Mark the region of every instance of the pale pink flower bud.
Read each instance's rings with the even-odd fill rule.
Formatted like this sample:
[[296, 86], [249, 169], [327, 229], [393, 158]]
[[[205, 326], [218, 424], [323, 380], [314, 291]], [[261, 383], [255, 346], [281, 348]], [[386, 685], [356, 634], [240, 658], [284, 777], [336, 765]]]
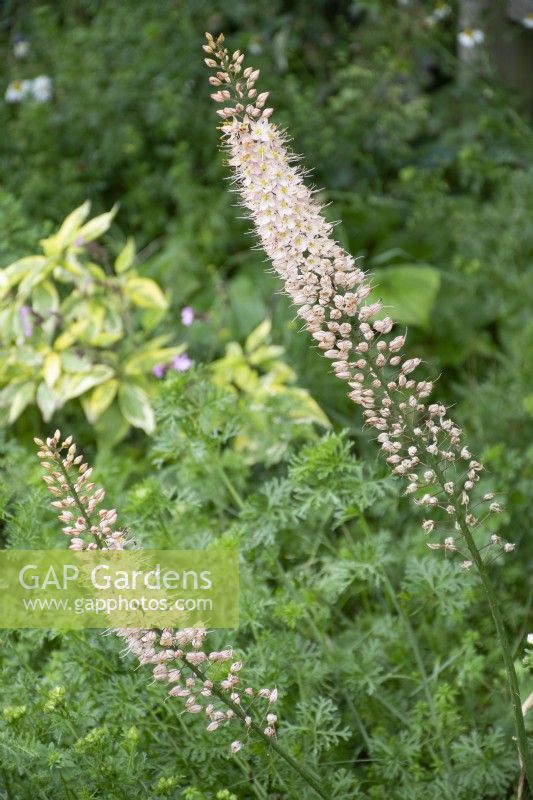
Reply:
[[386, 334], [389, 333], [393, 326], [393, 320], [389, 317], [387, 317], [382, 320], [378, 320], [373, 323], [373, 329], [382, 334]]
[[389, 350], [393, 352], [399, 351], [404, 346], [405, 342], [405, 336], [396, 336], [389, 344]]
[[421, 362], [421, 358], [413, 358], [405, 361], [402, 366], [402, 370], [404, 374], [408, 374], [414, 370]]
[[84, 541], [80, 538], [73, 537], [70, 541], [69, 547], [68, 549], [76, 551], [80, 551], [84, 549], [85, 549], [86, 545]]

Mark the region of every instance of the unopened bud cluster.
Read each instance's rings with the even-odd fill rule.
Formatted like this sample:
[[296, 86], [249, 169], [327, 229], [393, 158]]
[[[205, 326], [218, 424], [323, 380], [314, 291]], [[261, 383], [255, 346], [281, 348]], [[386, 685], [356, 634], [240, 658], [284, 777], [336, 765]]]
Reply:
[[33, 440], [39, 449], [37, 454], [44, 472], [43, 478], [51, 495], [55, 498], [51, 503], [52, 507], [59, 512], [58, 519], [64, 524], [63, 533], [70, 538], [69, 549], [73, 550], [116, 549], [123, 549], [125, 542], [123, 531], [113, 529], [117, 518], [116, 509], [97, 508], [105, 498], [105, 489], [96, 486], [91, 480], [93, 470], [84, 459], [82, 454], [77, 454], [77, 447], [71, 436], [62, 441], [60, 431], [56, 430], [53, 436], [43, 441], [37, 438]]
[[[188, 628], [176, 631], [166, 629], [161, 632], [124, 629], [114, 631], [126, 642], [127, 650], [137, 656], [141, 665], [153, 665], [153, 680], [170, 685], [169, 696], [183, 699], [185, 712], [195, 715], [203, 715], [206, 720], [206, 730], [212, 732], [237, 719], [247, 730], [251, 728], [260, 709], [264, 735], [274, 737], [276, 733], [275, 726], [278, 717], [270, 709], [277, 699], [277, 690], [264, 688], [257, 691], [248, 686], [242, 689], [240, 674], [242, 662], [234, 659], [233, 648], [229, 646], [219, 651], [206, 652], [204, 645], [207, 632], [199, 628]], [[227, 676], [215, 682], [208, 677], [209, 667], [213, 664], [227, 664]], [[254, 719], [250, 714], [254, 706]]]
[[[404, 355], [405, 333], [395, 333], [392, 317], [381, 315], [383, 305], [371, 297], [372, 287], [355, 261], [332, 237], [333, 225], [323, 218], [321, 208], [304, 182], [302, 172], [295, 163], [296, 158], [288, 149], [285, 134], [264, 115], [238, 102], [242, 89], [237, 79], [243, 59], [239, 50], [230, 62], [226, 51], [208, 35], [209, 52], [214, 56], [208, 65], [224, 71], [224, 99], [236, 101], [223, 112], [222, 138], [235, 176], [235, 185], [264, 249], [307, 329], [326, 358], [330, 359], [336, 376], [349, 384], [349, 398], [362, 407], [366, 425], [373, 429], [391, 470], [406, 482], [405, 494], [412, 495], [416, 504], [432, 514], [422, 526], [428, 534], [437, 526], [432, 513], [439, 509], [454, 538], [432, 545], [436, 549], [460, 551], [455, 543], [461, 540], [463, 527], [476, 528], [482, 520], [478, 509], [481, 503], [485, 514], [499, 513], [499, 505], [483, 499], [472, 509], [472, 495], [483, 468], [472, 456], [462, 440], [462, 431], [448, 415], [444, 405], [428, 401], [433, 388], [432, 382], [414, 377], [422, 359]], [[257, 76], [257, 71], [246, 71], [242, 74]], [[238, 71], [229, 67], [238, 64]]]
[[[112, 631], [126, 643], [126, 652], [136, 655], [141, 666], [152, 665], [154, 680], [170, 685], [169, 696], [182, 699], [185, 712], [205, 715], [208, 732], [213, 732], [233, 720], [239, 722], [247, 732], [253, 727], [268, 738], [276, 736], [277, 717], [271, 709], [277, 698], [277, 690], [264, 688], [257, 691], [250, 687], [240, 688], [242, 662], [235, 660], [231, 646], [219, 651], [205, 651], [207, 631], [203, 628], [188, 628], [177, 630], [167, 628], [162, 631], [134, 629], [117, 629]], [[71, 435], [62, 441], [61, 432], [57, 430], [45, 441], [34, 439], [44, 473], [43, 478], [53, 498], [51, 505], [58, 513], [58, 519], [65, 524], [62, 532], [70, 538], [69, 550], [121, 550], [135, 544], [127, 539], [124, 531], [113, 529], [118, 515], [115, 509], [98, 509], [106, 493], [90, 481], [92, 469], [79, 453]], [[227, 675], [221, 680], [211, 681], [207, 675], [210, 665], [228, 663]], [[232, 743], [230, 751], [235, 754], [244, 745], [240, 739]]]

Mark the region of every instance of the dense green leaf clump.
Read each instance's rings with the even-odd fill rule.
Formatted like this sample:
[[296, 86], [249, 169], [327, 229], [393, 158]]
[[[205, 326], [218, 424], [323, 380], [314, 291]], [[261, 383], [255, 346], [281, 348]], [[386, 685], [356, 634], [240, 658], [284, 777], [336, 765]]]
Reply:
[[[89, 199], [97, 216], [120, 204], [102, 244], [80, 256], [85, 271], [123, 289], [136, 321], [106, 347], [85, 331], [66, 346], [74, 366], [111, 368], [90, 385], [77, 384], [52, 403], [47, 388], [60, 386], [53, 344], [69, 325], [61, 318], [53, 337], [33, 336], [38, 359], [29, 362], [13, 337], [24, 338], [20, 308], [28, 299], [15, 280], [3, 296], [1, 386], [32, 384], [26, 395], [2, 399], [9, 426], [0, 431], [0, 533], [2, 547], [65, 547], [28, 443], [56, 425], [76, 438], [124, 523], [143, 547], [237, 546], [241, 554], [241, 624], [239, 630], [212, 633], [213, 648], [232, 642], [251, 684], [279, 687], [279, 742], [321, 777], [328, 795], [339, 800], [502, 800], [516, 796], [519, 769], [502, 669], [484, 599], [473, 575], [458, 571], [453, 560], [428, 552], [418, 517], [379, 461], [358, 412], [315, 352], [249, 236], [228, 192], [199, 49], [206, 29], [225, 30], [262, 70], [280, 122], [287, 126], [313, 177], [338, 240], [375, 272], [375, 291], [399, 325], [410, 325], [408, 346], [424, 358], [440, 389], [501, 492], [504, 509], [495, 532], [517, 545], [516, 552], [491, 567], [509, 629], [524, 699], [531, 693], [531, 650], [522, 664], [524, 636], [530, 631], [531, 508], [533, 404], [532, 256], [533, 138], [526, 118], [493, 71], [457, 75], [457, 7], [431, 25], [434, 3], [243, 0], [123, 0], [119, 3], [62, 0], [3, 4], [0, 41], [5, 76], [0, 103], [0, 287], [11, 274], [7, 266], [36, 253], [43, 238], [50, 246], [64, 217]], [[131, 657], [121, 657], [117, 639], [95, 633], [3, 632], [1, 636], [0, 794], [8, 798], [231, 800], [307, 799], [310, 791], [270, 752], [253, 744], [229, 758], [230, 731], [206, 734], [204, 722], [186, 715]], [[10, 84], [45, 75], [51, 80], [46, 98], [4, 99]], [[187, 347], [186, 373], [150, 373], [176, 341]], [[75, 302], [88, 303], [85, 284], [59, 282], [57, 301], [66, 314]], [[98, 294], [98, 335], [116, 298], [106, 290]], [[25, 58], [14, 57], [20, 38], [29, 43]], [[65, 251], [42, 255], [45, 260], [65, 258]]]

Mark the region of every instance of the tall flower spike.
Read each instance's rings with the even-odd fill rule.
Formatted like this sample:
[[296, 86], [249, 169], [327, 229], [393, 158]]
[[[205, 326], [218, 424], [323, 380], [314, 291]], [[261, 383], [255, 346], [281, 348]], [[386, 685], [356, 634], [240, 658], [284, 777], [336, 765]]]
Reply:
[[[463, 555], [462, 568], [476, 567], [486, 592], [504, 659], [513, 708], [519, 753], [530, 787], [533, 792], [533, 759], [530, 752], [522, 714], [518, 682], [505, 626], [482, 552], [511, 553], [515, 545], [502, 543], [499, 537], [479, 549], [473, 535], [487, 516], [502, 511], [489, 492], [473, 503], [473, 494], [483, 468], [463, 443], [461, 429], [448, 417], [445, 405], [428, 401], [433, 388], [431, 381], [414, 378], [422, 359], [404, 356], [405, 333], [395, 333], [392, 318], [380, 315], [382, 305], [369, 299], [372, 287], [349, 253], [345, 252], [332, 237], [332, 225], [321, 216], [321, 208], [306, 185], [283, 132], [269, 120], [274, 110], [262, 108], [267, 93], [258, 94], [255, 85], [260, 71], [243, 66], [243, 54], [238, 51], [230, 57], [221, 35], [216, 41], [207, 33], [207, 66], [216, 71], [209, 82], [221, 89], [212, 96], [215, 102], [227, 104], [216, 112], [222, 119], [222, 139], [242, 202], [248, 210], [261, 244], [310, 334], [331, 362], [335, 375], [349, 385], [349, 398], [362, 407], [367, 426], [373, 429], [391, 470], [406, 482], [406, 492], [427, 514], [421, 526], [426, 534], [434, 532], [437, 512], [446, 522], [439, 542], [429, 542], [430, 548]], [[470, 557], [466, 558], [461, 548], [466, 548]]]
[[[334, 374], [349, 385], [348, 397], [363, 408], [366, 425], [373, 429], [392, 472], [406, 480], [406, 494], [413, 495], [415, 504], [433, 512], [440, 511], [445, 520], [443, 539], [453, 533], [457, 545], [461, 542], [463, 524], [475, 529], [484, 520], [470, 514], [471, 496], [483, 468], [463, 445], [461, 429], [448, 417], [445, 406], [428, 401], [433, 388], [433, 382], [414, 378], [422, 359], [403, 355], [406, 335], [395, 331], [392, 317], [380, 315], [382, 304], [370, 298], [372, 285], [353, 259], [332, 237], [332, 224], [326, 221], [287, 145], [286, 135], [269, 119], [274, 109], [264, 107], [268, 92], [258, 94], [255, 85], [260, 71], [243, 66], [244, 55], [238, 50], [231, 57], [222, 42], [207, 34], [206, 63], [214, 72], [215, 84], [225, 87], [212, 95], [215, 102], [228, 104], [216, 111], [222, 119], [221, 134], [235, 178], [234, 184], [249, 214], [261, 243], [304, 325], [325, 357], [331, 360]], [[437, 526], [433, 519], [421, 523], [427, 534]], [[488, 506], [486, 514], [497, 513], [499, 505], [480, 500]], [[432, 543], [434, 549], [453, 550], [445, 543]], [[498, 552], [506, 552], [503, 543]]]
[[[152, 665], [153, 681], [169, 684], [169, 696], [182, 699], [185, 713], [205, 715], [207, 731], [212, 732], [232, 722], [240, 722], [247, 736], [251, 727], [263, 732], [264, 739], [275, 735], [274, 722], [268, 722], [269, 734], [260, 725], [261, 720], [267, 719], [277, 698], [277, 689], [262, 689], [257, 691], [250, 687], [241, 689], [240, 671], [243, 663], [235, 660], [232, 647], [210, 652], [205, 649], [206, 629], [188, 628], [173, 631], [167, 628], [163, 630], [116, 629], [114, 633], [125, 642], [126, 652], [135, 655], [141, 665]], [[113, 529], [118, 515], [115, 509], [98, 508], [105, 496], [104, 488], [97, 488], [89, 481], [93, 470], [84, 460], [71, 436], [62, 441], [60, 431], [45, 440], [35, 439], [44, 474], [43, 478], [53, 498], [51, 505], [58, 514], [59, 521], [65, 524], [62, 532], [70, 538], [69, 550], [120, 550], [135, 547], [135, 543], [128, 539], [124, 531]], [[206, 669], [213, 663], [227, 664], [227, 675], [216, 683], [207, 678]], [[259, 714], [257, 723], [250, 717], [252, 705], [254, 718]]]
[[[278, 697], [277, 689], [241, 687], [242, 661], [235, 661], [232, 646], [210, 652], [204, 648], [207, 631], [202, 628], [147, 630], [125, 628], [112, 631], [125, 642], [125, 653], [135, 655], [141, 666], [151, 665], [153, 680], [170, 685], [169, 695], [183, 702], [184, 712], [205, 717], [207, 732], [213, 732], [224, 726], [239, 724], [245, 741], [253, 734], [275, 752], [324, 800], [329, 797], [322, 790], [316, 776], [298, 762], [276, 741], [277, 714], [272, 713]], [[70, 549], [123, 549], [136, 544], [128, 540], [123, 531], [113, 531], [113, 525], [118, 515], [114, 509], [97, 511], [97, 507], [104, 497], [104, 490], [89, 482], [92, 471], [81, 455], [76, 455], [77, 449], [70, 436], [61, 442], [61, 432], [57, 430], [45, 441], [34, 439], [44, 473], [43, 477], [53, 498], [51, 505], [59, 514], [60, 521], [69, 523], [62, 531], [70, 537]], [[208, 679], [207, 668], [213, 663], [228, 664], [227, 676], [217, 681]], [[244, 745], [240, 739], [232, 742], [229, 754], [235, 755]]]

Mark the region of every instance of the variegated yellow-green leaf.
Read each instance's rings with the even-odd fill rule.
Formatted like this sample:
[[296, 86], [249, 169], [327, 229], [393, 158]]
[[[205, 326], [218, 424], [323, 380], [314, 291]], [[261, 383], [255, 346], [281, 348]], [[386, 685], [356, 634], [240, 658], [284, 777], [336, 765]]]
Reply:
[[124, 289], [125, 294], [130, 301], [141, 308], [151, 308], [166, 309], [168, 305], [167, 299], [158, 285], [152, 279], [132, 275], [127, 280]]
[[53, 387], [61, 372], [61, 356], [56, 352], [52, 351], [46, 355], [43, 366], [44, 382], [49, 387]]
[[76, 239], [79, 240], [80, 245], [90, 242], [98, 238], [108, 230], [115, 215], [118, 209], [118, 205], [115, 204], [111, 210], [95, 217], [88, 222], [78, 231]]
[[36, 396], [36, 401], [45, 422], [48, 422], [51, 418], [57, 406], [57, 398], [53, 391], [45, 382], [41, 382], [37, 387]]
[[127, 271], [133, 264], [135, 257], [135, 244], [133, 238], [128, 238], [126, 244], [117, 257], [115, 261], [114, 267], [116, 274], [121, 274]]
[[52, 264], [46, 260], [44, 264], [37, 265], [25, 275], [19, 285], [17, 294], [20, 299], [26, 299], [35, 287], [47, 278], [53, 268]]
[[320, 407], [307, 391], [299, 387], [290, 387], [285, 389], [283, 393], [295, 400], [293, 407], [292, 405], [290, 416], [300, 422], [312, 422], [327, 428], [331, 427], [331, 423]]
[[55, 287], [51, 281], [45, 280], [33, 289], [32, 296], [32, 307], [36, 312], [45, 318], [59, 308], [59, 296]]
[[107, 409], [113, 401], [117, 393], [119, 381], [113, 378], [95, 387], [92, 392], [83, 396], [80, 400], [88, 421], [93, 425], [97, 420]]
[[250, 353], [248, 359], [249, 363], [255, 366], [266, 365], [270, 362], [282, 356], [284, 352], [284, 348], [279, 346], [271, 345], [267, 345], [258, 347], [251, 352]]
[[74, 242], [77, 236], [80, 227], [90, 212], [90, 201], [86, 201], [67, 216], [56, 235], [40, 241], [46, 255], [52, 256], [60, 254], [63, 250]]
[[132, 426], [143, 429], [147, 434], [151, 434], [155, 428], [155, 416], [149, 398], [145, 391], [135, 384], [129, 383], [124, 383], [120, 385], [118, 396], [119, 405], [122, 413]]
[[62, 367], [65, 372], [74, 373], [81, 373], [90, 371], [92, 367], [92, 363], [89, 358], [78, 353], [67, 350], [61, 353], [61, 357]]
[[86, 318], [84, 319], [76, 320], [73, 324], [69, 325], [54, 341], [54, 349], [59, 350], [63, 350], [72, 346], [75, 342], [80, 340], [84, 332], [87, 328], [89, 324], [89, 320]]
[[10, 401], [8, 419], [8, 423], [12, 425], [29, 404], [33, 401], [35, 394], [35, 384], [32, 380], [9, 386], [9, 397]]
[[114, 371], [110, 366], [98, 364], [93, 365], [90, 372], [67, 374], [62, 375], [56, 387], [56, 392], [60, 400], [62, 405], [70, 399], [77, 397], [114, 376]]
[[13, 286], [14, 286], [27, 275], [35, 270], [42, 269], [46, 264], [48, 260], [45, 256], [36, 255], [38, 256], [29, 256], [12, 263], [4, 269], [0, 269], [0, 299], [4, 298]]
[[124, 372], [129, 375], [144, 374], [148, 372], [157, 364], [163, 364], [167, 363], [176, 356], [184, 352], [186, 345], [180, 345], [175, 347], [150, 349], [148, 347], [135, 353], [126, 360], [123, 366]]
[[245, 351], [249, 353], [253, 352], [260, 344], [264, 343], [270, 334], [271, 330], [271, 320], [265, 319], [250, 333], [245, 342]]
[[43, 358], [41, 354], [29, 345], [21, 345], [11, 350], [11, 356], [9, 360], [12, 365], [14, 362], [19, 370], [23, 367], [29, 367], [32, 371], [42, 366]]

